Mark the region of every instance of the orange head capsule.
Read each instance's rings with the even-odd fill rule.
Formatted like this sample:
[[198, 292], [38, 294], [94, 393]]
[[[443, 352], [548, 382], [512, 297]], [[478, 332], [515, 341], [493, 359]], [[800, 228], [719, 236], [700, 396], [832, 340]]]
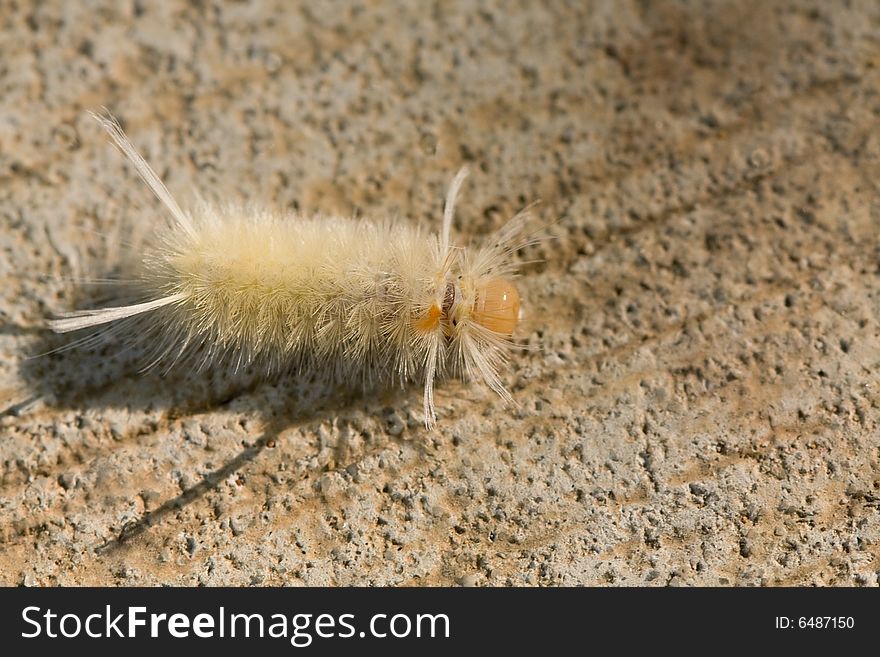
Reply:
[[493, 332], [508, 336], [512, 335], [520, 317], [520, 298], [518, 292], [511, 282], [503, 278], [491, 278], [481, 288], [475, 302], [472, 314], [474, 321]]

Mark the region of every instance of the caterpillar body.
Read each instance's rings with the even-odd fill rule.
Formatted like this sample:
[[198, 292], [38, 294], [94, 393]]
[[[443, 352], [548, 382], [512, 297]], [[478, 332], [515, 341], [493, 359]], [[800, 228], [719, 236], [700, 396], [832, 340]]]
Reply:
[[520, 318], [520, 298], [511, 280], [515, 273], [511, 255], [529, 241], [522, 237], [525, 214], [521, 212], [476, 250], [453, 245], [449, 239], [456, 198], [467, 173], [463, 167], [449, 187], [440, 232], [431, 236], [414, 227], [384, 221], [318, 216], [285, 216], [266, 210], [234, 204], [219, 206], [201, 202], [188, 212], [181, 209], [156, 174], [139, 155], [113, 116], [93, 114], [168, 211], [168, 220], [157, 226], [153, 240], [143, 253], [137, 286], [144, 300], [130, 305], [66, 312], [48, 322], [52, 331], [66, 332], [124, 321], [132, 322], [133, 335], [152, 344], [147, 368], [164, 361], [175, 363], [200, 353], [202, 366], [231, 358], [235, 365], [256, 364], [270, 371], [291, 367], [301, 372], [316, 368], [343, 380], [422, 382], [426, 426], [435, 426], [434, 382], [446, 373], [483, 382], [506, 400], [512, 401], [498, 374], [512, 348], [511, 336]]

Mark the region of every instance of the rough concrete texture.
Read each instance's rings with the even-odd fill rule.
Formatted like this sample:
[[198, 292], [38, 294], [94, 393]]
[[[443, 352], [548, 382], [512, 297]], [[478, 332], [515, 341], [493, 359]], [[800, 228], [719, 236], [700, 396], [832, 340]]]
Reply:
[[[616, 585], [877, 585], [880, 574], [880, 274], [877, 229], [880, 224], [880, 4], [873, 2], [722, 0], [711, 2], [364, 2], [347, 8], [266, 3], [3, 3], [0, 7], [0, 200], [3, 257], [0, 263], [0, 582], [5, 584]], [[554, 239], [527, 251], [521, 288], [529, 318], [519, 338], [536, 349], [518, 354], [504, 377], [520, 406], [511, 409], [482, 387], [447, 380], [438, 391], [441, 427], [433, 434], [422, 429], [420, 390], [352, 396], [311, 382], [227, 375], [139, 374], [137, 355], [116, 344], [29, 359], [25, 357], [65, 343], [39, 329], [43, 316], [89, 300], [69, 278], [106, 275], [121, 260], [115, 244], [144, 232], [162, 210], [84, 111], [109, 106], [178, 198], [244, 199], [308, 211], [386, 215], [437, 226], [446, 185], [462, 162], [472, 165], [455, 226], [462, 239], [479, 239], [534, 199]]]

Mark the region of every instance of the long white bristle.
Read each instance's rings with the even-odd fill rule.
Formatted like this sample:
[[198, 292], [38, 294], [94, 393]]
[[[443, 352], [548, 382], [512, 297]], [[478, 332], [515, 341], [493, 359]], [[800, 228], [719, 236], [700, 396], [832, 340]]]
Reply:
[[185, 299], [184, 295], [178, 293], [148, 302], [132, 305], [90, 310], [75, 311], [60, 314], [58, 319], [47, 320], [48, 327], [55, 332], [63, 333], [101, 325], [154, 310]]

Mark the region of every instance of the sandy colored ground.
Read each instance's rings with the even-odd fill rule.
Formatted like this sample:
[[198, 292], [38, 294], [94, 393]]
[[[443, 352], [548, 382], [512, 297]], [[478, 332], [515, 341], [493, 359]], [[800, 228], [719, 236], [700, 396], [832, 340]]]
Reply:
[[[0, 584], [755, 585], [877, 585], [880, 577], [880, 241], [880, 5], [875, 2], [745, 1], [363, 3], [346, 10], [265, 2], [212, 7], [207, 3], [2, 3], [0, 18]], [[456, 222], [459, 236], [476, 241], [532, 200], [557, 238], [529, 251], [521, 285], [530, 319], [519, 338], [544, 349], [521, 353], [504, 377], [521, 407], [507, 408], [487, 390], [450, 380], [440, 386], [441, 428], [431, 435], [420, 426], [420, 390], [352, 397], [306, 381], [137, 373], [137, 354], [115, 345], [28, 360], [26, 356], [65, 343], [39, 329], [45, 315], [73, 307], [85, 297], [63, 278], [105, 275], [120, 258], [115, 245], [147, 230], [161, 209], [84, 111], [108, 105], [180, 200], [238, 198], [299, 210], [399, 216], [401, 221], [437, 223], [447, 183], [462, 162], [472, 163]]]

